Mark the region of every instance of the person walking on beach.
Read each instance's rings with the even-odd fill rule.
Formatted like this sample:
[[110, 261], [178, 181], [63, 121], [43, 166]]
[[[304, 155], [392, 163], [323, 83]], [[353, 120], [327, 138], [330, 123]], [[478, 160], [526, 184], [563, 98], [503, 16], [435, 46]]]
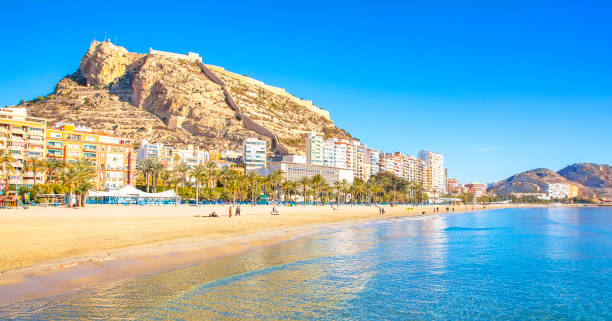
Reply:
[[235, 212], [235, 216], [239, 216], [241, 214], [241, 210], [240, 205], [238, 205]]
[[231, 219], [232, 215], [232, 206], [230, 206], [229, 209], [229, 216]]

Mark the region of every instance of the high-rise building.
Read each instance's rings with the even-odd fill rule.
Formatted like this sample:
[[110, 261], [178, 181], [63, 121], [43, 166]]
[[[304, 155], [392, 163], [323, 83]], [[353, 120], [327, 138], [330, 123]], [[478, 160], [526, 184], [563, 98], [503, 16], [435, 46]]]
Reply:
[[323, 166], [330, 167], [335, 167], [335, 144], [333, 140], [326, 140], [323, 145]]
[[365, 161], [370, 165], [371, 176], [375, 175], [382, 171], [381, 168], [384, 155], [381, 151], [375, 149], [369, 148], [368, 148], [366, 152], [366, 157]]
[[[15, 170], [14, 172], [0, 173], [3, 176], [0, 183], [3, 187], [7, 180], [3, 175], [8, 175], [8, 185], [20, 186], [22, 185], [31, 186], [34, 184], [34, 175], [32, 171], [28, 170], [27, 163], [28, 159], [43, 159], [46, 155], [45, 145], [46, 137], [46, 121], [40, 118], [28, 117], [26, 108], [5, 108], [0, 111], [0, 147], [8, 150], [15, 161], [12, 165]], [[41, 170], [36, 176], [36, 183], [42, 183], [44, 176]]]
[[321, 166], [323, 165], [324, 153], [324, 142], [322, 136], [315, 133], [310, 133], [306, 139], [306, 159], [308, 164], [316, 165]]
[[446, 177], [444, 165], [444, 160], [441, 154], [423, 150], [418, 153], [419, 159], [424, 161], [426, 169], [427, 177], [425, 182], [426, 190], [436, 193], [441, 194], [446, 194]]
[[385, 154], [384, 158], [382, 162], [381, 170], [384, 171], [390, 172], [399, 177], [406, 179], [411, 182], [422, 183], [424, 182], [425, 174], [424, 162], [422, 160], [418, 159], [411, 155], [405, 155], [399, 152], [396, 152], [391, 154]]
[[89, 128], [60, 123], [54, 128], [47, 128], [47, 157], [52, 158], [62, 159], [69, 163], [84, 159], [90, 160], [96, 166], [96, 187], [101, 190], [117, 189], [129, 184], [135, 184], [134, 177], [137, 157], [133, 151], [131, 139], [125, 138], [103, 133], [95, 133]]
[[244, 143], [243, 152], [243, 157], [245, 164], [245, 170], [251, 170], [266, 167], [266, 141], [255, 138], [247, 138]]

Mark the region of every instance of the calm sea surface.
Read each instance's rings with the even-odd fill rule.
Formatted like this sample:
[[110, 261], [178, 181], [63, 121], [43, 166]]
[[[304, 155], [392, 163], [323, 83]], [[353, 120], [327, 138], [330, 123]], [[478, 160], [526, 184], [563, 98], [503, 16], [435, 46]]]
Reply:
[[612, 320], [612, 209], [596, 208], [571, 209], [552, 208], [548, 209], [505, 209], [444, 216], [397, 219], [332, 230], [327, 233], [262, 249], [238, 256], [160, 274], [97, 285], [82, 291], [0, 307], [0, 319], [47, 320], [97, 319], [173, 320], [260, 319], [289, 320], [319, 319], [344, 320], [384, 319], [389, 320], [523, 320], [530, 319], [553, 320]]

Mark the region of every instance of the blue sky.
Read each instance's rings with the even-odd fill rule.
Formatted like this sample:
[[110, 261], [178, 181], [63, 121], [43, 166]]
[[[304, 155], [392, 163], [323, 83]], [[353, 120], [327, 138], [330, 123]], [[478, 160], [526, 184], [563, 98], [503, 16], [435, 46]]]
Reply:
[[78, 2], [55, 1], [51, 3], [32, 1], [27, 5], [14, 2], [2, 5], [3, 40], [0, 44], [0, 106], [16, 104], [20, 100], [48, 94], [62, 77], [76, 70], [92, 39], [102, 40], [105, 34], [130, 51], [147, 52], [149, 48], [184, 53], [188, 51], [198, 52], [205, 62], [279, 86], [330, 111], [334, 121], [370, 146], [384, 150], [416, 154], [421, 148], [443, 153], [450, 176], [462, 180], [492, 182], [524, 170], [540, 167], [556, 170], [575, 162], [612, 163], [612, 1], [599, 1], [471, 1], [372, 2], [368, 3], [313, 1], [302, 3], [288, 1], [230, 3], [130, 1]]

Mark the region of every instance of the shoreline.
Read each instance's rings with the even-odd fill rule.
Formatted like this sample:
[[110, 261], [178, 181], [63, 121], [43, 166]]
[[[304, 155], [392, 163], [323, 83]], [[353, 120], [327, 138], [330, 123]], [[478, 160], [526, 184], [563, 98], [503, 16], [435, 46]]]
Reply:
[[[199, 224], [210, 229], [205, 233], [194, 236], [189, 233], [194, 229], [187, 228], [173, 238], [162, 239], [154, 237], [143, 242], [111, 248], [87, 250], [87, 241], [72, 247], [80, 248], [81, 253], [70, 256], [57, 256], [51, 259], [37, 261], [28, 266], [2, 270], [0, 274], [0, 306], [21, 301], [74, 291], [96, 283], [129, 278], [168, 271], [201, 263], [222, 257], [236, 255], [244, 252], [342, 228], [395, 218], [417, 217], [461, 213], [505, 208], [552, 207], [537, 205], [523, 205], [455, 206], [455, 211], [446, 211], [446, 206], [427, 205], [407, 210], [408, 206], [385, 207], [387, 214], [380, 216], [375, 206], [360, 206], [342, 205], [339, 211], [327, 206], [280, 207], [281, 214], [277, 216], [269, 215], [270, 206], [242, 206], [244, 214], [239, 217], [225, 218], [192, 217], [197, 213], [215, 210], [219, 213], [227, 213], [229, 205], [195, 207], [191, 206], [148, 206], [138, 207], [110, 206], [88, 207], [82, 213], [77, 210], [57, 207], [57, 214], [49, 219], [57, 225], [50, 224], [47, 229], [67, 225], [74, 228], [76, 215], [76, 224], [93, 220], [102, 212], [120, 221], [136, 219], [135, 227], [157, 218], [153, 211], [163, 209], [164, 215], [176, 218], [197, 229]], [[0, 257], [4, 260], [6, 256], [6, 236], [0, 239]], [[94, 239], [105, 233], [108, 226], [101, 224], [97, 235], [88, 235]], [[38, 221], [38, 214], [33, 217], [19, 217], [18, 221]], [[10, 215], [24, 215], [25, 210], [15, 212]], [[0, 216], [0, 224], [7, 218], [3, 212]], [[229, 224], [231, 228], [224, 228], [218, 224]], [[251, 223], [256, 225], [243, 226], [239, 223]], [[70, 240], [72, 235], [65, 235], [64, 239]], [[434, 213], [436, 206], [441, 210]], [[143, 231], [136, 229], [135, 234]], [[110, 224], [111, 229], [117, 226]], [[77, 236], [76, 240], [84, 240]]]

